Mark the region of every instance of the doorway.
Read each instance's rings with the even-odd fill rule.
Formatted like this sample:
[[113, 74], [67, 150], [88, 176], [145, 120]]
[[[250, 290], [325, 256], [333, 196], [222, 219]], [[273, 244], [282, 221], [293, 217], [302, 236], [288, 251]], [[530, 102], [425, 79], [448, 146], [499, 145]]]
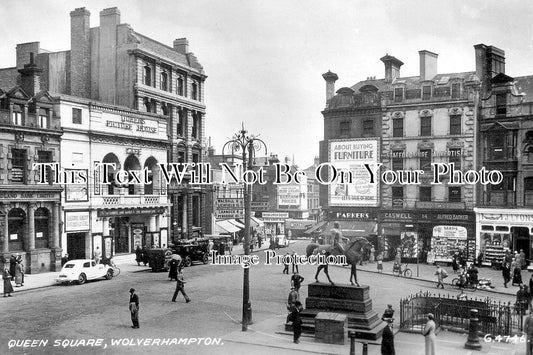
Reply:
[[514, 241], [514, 251], [520, 252], [521, 248], [523, 250], [526, 256], [526, 259], [531, 259], [531, 255], [533, 255], [532, 251], [532, 247], [530, 239], [529, 230], [527, 227], [511, 227], [511, 231]]
[[86, 233], [67, 233], [67, 252], [69, 255], [69, 260], [76, 259], [86, 259], [85, 252], [85, 243]]

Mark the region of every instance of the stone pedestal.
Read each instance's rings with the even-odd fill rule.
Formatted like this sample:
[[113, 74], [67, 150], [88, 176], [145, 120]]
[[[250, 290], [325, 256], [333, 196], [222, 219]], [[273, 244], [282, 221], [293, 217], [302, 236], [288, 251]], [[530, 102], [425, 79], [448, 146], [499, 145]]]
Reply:
[[342, 314], [337, 313], [323, 312], [319, 312], [315, 318], [315, 339], [320, 342], [334, 344], [339, 344], [344, 345], [346, 336], [347, 323], [347, 316]]
[[[307, 333], [315, 333], [316, 326], [315, 319], [320, 312], [330, 312], [345, 315], [347, 320], [347, 324], [348, 330], [355, 331], [356, 337], [361, 339], [376, 340], [380, 338], [383, 330], [386, 325], [380, 318], [376, 312], [372, 310], [372, 301], [369, 295], [369, 286], [364, 286], [358, 287], [345, 284], [337, 284], [334, 286], [330, 284], [316, 282], [308, 285], [308, 297], [305, 301], [305, 310], [300, 313], [303, 321], [302, 330]], [[291, 330], [292, 326], [287, 324], [286, 329]]]

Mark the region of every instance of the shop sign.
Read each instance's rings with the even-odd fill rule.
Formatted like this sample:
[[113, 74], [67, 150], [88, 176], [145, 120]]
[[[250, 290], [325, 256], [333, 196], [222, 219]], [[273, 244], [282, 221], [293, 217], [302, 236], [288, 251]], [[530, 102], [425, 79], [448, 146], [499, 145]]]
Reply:
[[283, 206], [300, 206], [301, 201], [300, 200], [300, 185], [292, 185], [287, 186], [278, 186], [278, 205]]
[[90, 228], [90, 224], [89, 211], [83, 212], [65, 212], [65, 232], [80, 231], [88, 231]]
[[337, 220], [371, 220], [375, 219], [375, 217], [374, 213], [364, 212], [330, 212], [330, 219]]
[[231, 208], [244, 208], [244, 199], [242, 198], [217, 198], [215, 201], [215, 206], [218, 208], [226, 209]]
[[216, 210], [215, 213], [215, 217], [218, 219], [236, 219], [234, 218], [243, 219], [244, 217], [244, 211], [242, 210], [228, 209], [224, 209], [220, 210]]
[[137, 208], [132, 208], [128, 209], [97, 209], [97, 217], [110, 217], [119, 216], [140, 215], [147, 215], [164, 214], [164, 208], [143, 208], [145, 209]]
[[[393, 150], [389, 152], [382, 154], [382, 157], [387, 158], [401, 158], [406, 159], [415, 158], [428, 157], [427, 151], [422, 151], [408, 152], [397, 150]], [[432, 150], [431, 155], [433, 157], [465, 157], [473, 155], [464, 149], [459, 150]]]
[[117, 129], [131, 131], [135, 133], [144, 132], [158, 134], [158, 125], [157, 121], [155, 121], [122, 115], [117, 119], [116, 115], [104, 115], [107, 120], [105, 121], [105, 125], [104, 129], [115, 128]]
[[138, 246], [142, 246], [142, 242], [144, 235], [144, 224], [140, 223], [132, 223], [131, 227], [132, 229], [132, 233], [134, 248], [135, 250]]
[[433, 229], [431, 244], [431, 253], [433, 261], [451, 262], [453, 254], [460, 251], [466, 251], [467, 245], [467, 230], [465, 227], [459, 226], [437, 225]]
[[285, 219], [289, 218], [289, 213], [287, 212], [265, 212], [263, 213], [262, 214], [262, 218], [265, 219], [274, 219], [278, 220], [281, 219]]
[[252, 211], [267, 211], [269, 208], [269, 202], [267, 201], [252, 201], [251, 203], [251, 207]]
[[[328, 186], [328, 206], [344, 206], [348, 207], [367, 206], [378, 206], [379, 202], [379, 183], [370, 183], [370, 175], [364, 164], [375, 167], [379, 162], [379, 141], [376, 139], [362, 139], [329, 140], [329, 162], [331, 166], [328, 170], [332, 177], [334, 167], [338, 175], [337, 179], [333, 180]], [[340, 183], [341, 172], [344, 179], [344, 183]]]
[[384, 220], [397, 221], [405, 221], [412, 222], [413, 220], [413, 214], [409, 212], [384, 212], [383, 214], [383, 218]]
[[489, 223], [495, 221], [499, 222], [518, 223], [533, 223], [533, 214], [525, 214], [521, 213], [521, 214], [486, 213], [480, 213], [480, 221]]
[[15, 199], [20, 200], [20, 199], [24, 200], [43, 199], [59, 199], [59, 194], [51, 192], [28, 192], [8, 191], [0, 192], [0, 199]]

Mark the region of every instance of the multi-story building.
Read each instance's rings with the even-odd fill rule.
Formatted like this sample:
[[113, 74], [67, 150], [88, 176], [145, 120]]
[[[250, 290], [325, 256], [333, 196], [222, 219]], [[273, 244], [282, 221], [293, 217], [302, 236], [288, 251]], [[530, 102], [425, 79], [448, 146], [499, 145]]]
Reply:
[[20, 253], [27, 273], [58, 270], [61, 266], [60, 223], [61, 217], [60, 202], [61, 186], [42, 182], [40, 178], [53, 178], [47, 170], [41, 177], [33, 168], [33, 164], [59, 162], [61, 131], [59, 114], [54, 108], [54, 100], [47, 91], [42, 91], [40, 85], [42, 70], [34, 63], [34, 56], [28, 56], [27, 61], [19, 60], [15, 68], [0, 71], [0, 137], [0, 239], [2, 243], [2, 254], [7, 260], [11, 254]]
[[533, 254], [531, 239], [533, 232], [533, 76], [513, 77], [505, 74], [505, 51], [495, 47], [480, 44], [475, 46], [476, 56], [476, 73], [482, 80], [482, 86], [479, 115], [478, 168], [484, 167], [488, 170], [496, 170], [502, 172], [502, 180], [499, 184], [480, 185], [476, 210], [476, 236], [480, 250], [484, 256], [485, 262], [500, 262], [505, 248], [518, 251], [522, 248], [529, 260]]
[[317, 168], [319, 164], [319, 158], [315, 156], [313, 165], [310, 166], [304, 170], [307, 177], [307, 200], [308, 204], [307, 208], [309, 212], [309, 219], [319, 221], [321, 217], [321, 209], [319, 199], [319, 191], [320, 185], [315, 177], [315, 173]]
[[[164, 45], [133, 30], [131, 26], [120, 22], [120, 11], [116, 8], [108, 8], [100, 12], [100, 26], [90, 28], [90, 12], [82, 7], [71, 12], [71, 49], [60, 52], [51, 52], [40, 48], [39, 41], [17, 45], [17, 68], [0, 69], [0, 87], [15, 87], [18, 71], [34, 57], [35, 66], [41, 73], [40, 87], [60, 98], [57, 116], [50, 114], [46, 145], [54, 142], [52, 123], [60, 120], [59, 111], [63, 112], [68, 145], [81, 138], [79, 149], [96, 149], [89, 162], [87, 152], [82, 163], [79, 157], [67, 156], [71, 151], [62, 154], [66, 162], [89, 169], [86, 165], [96, 162], [115, 163], [116, 169], [133, 170], [157, 167], [158, 163], [179, 162], [197, 163], [202, 161], [205, 124], [204, 83], [206, 76], [196, 57], [188, 49], [188, 41], [184, 38], [175, 40], [172, 47]], [[86, 222], [81, 230], [63, 229], [62, 248], [67, 250], [69, 244], [74, 246], [75, 254], [91, 256], [99, 237], [114, 236], [116, 252], [132, 251], [140, 236], [144, 243], [161, 244], [167, 234], [172, 239], [197, 235], [205, 223], [205, 195], [200, 187], [193, 186], [184, 180], [178, 184], [174, 179], [168, 187], [168, 202], [166, 185], [146, 190], [132, 184], [99, 189], [95, 183], [89, 185], [89, 204], [98, 211], [90, 216], [91, 222]], [[61, 214], [63, 223], [69, 227], [77, 217], [85, 219], [87, 215]], [[51, 160], [59, 163], [59, 151], [51, 150]], [[21, 117], [25, 117], [23, 98], [17, 102], [21, 109]], [[162, 181], [159, 171], [152, 170], [153, 179]], [[27, 158], [18, 161], [33, 162], [29, 150]], [[94, 227], [93, 218], [103, 225]], [[154, 197], [149, 204], [145, 204], [149, 195]], [[78, 240], [67, 234], [76, 232]], [[48, 108], [44, 105], [38, 108], [43, 112]], [[116, 212], [109, 212], [110, 207], [117, 208]], [[25, 94], [28, 101], [34, 94]], [[79, 212], [89, 212], [84, 206]], [[26, 218], [26, 213], [20, 214], [19, 218]], [[66, 210], [69, 204], [64, 199]]]
[[[456, 170], [469, 170], [475, 168], [475, 122], [479, 81], [474, 72], [437, 74], [437, 54], [420, 50], [420, 72], [418, 76], [402, 77], [399, 70], [404, 63], [389, 54], [381, 58], [385, 66], [385, 79], [368, 78], [349, 88], [341, 88], [333, 95], [337, 75], [330, 72], [323, 75], [327, 83], [327, 106], [324, 112], [324, 139], [321, 143], [321, 162], [329, 162], [336, 167], [355, 170], [354, 179], [351, 183], [323, 186], [320, 199], [328, 211], [330, 220], [340, 220], [349, 235], [368, 235], [386, 257], [393, 257], [397, 247], [402, 246], [404, 257], [416, 257], [416, 249], [407, 243], [417, 241], [419, 251], [428, 252], [431, 260], [451, 261], [452, 252], [464, 249], [473, 258], [475, 253], [474, 185], [451, 184], [450, 175], [443, 174], [440, 184], [433, 184], [432, 163], [453, 163]], [[370, 173], [360, 165], [365, 163], [377, 168], [378, 163], [383, 164], [379, 170], [375, 170], [375, 183], [368, 183]], [[421, 170], [419, 181], [414, 180], [414, 170]], [[382, 175], [387, 169], [396, 172]]]

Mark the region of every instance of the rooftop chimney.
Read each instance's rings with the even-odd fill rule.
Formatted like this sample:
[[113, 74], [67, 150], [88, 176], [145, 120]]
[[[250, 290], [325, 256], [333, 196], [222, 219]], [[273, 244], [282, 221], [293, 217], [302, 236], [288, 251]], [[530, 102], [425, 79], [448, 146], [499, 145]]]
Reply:
[[174, 40], [173, 45], [174, 50], [182, 54], [187, 54], [189, 51], [188, 45], [189, 45], [187, 38], [179, 38]]
[[487, 46], [483, 44], [474, 45], [476, 60], [476, 74], [482, 83], [482, 90], [485, 94], [490, 89], [490, 79], [500, 73], [505, 74], [505, 52], [497, 47], [491, 46]]
[[329, 100], [334, 96], [335, 92], [335, 81], [339, 79], [338, 78], [337, 74], [334, 73], [328, 70], [328, 72], [327, 72], [322, 75], [324, 79], [326, 82], [326, 105]]
[[420, 81], [430, 80], [434, 78], [437, 74], [437, 62], [438, 54], [425, 50], [419, 51], [420, 61]]
[[30, 63], [25, 65], [23, 69], [18, 70], [21, 75], [21, 86], [25, 93], [31, 96], [35, 96], [40, 90], [40, 76], [43, 70], [36, 65], [34, 61], [34, 53], [30, 51]]
[[74, 96], [84, 97], [86, 98], [90, 97], [90, 49], [90, 13], [85, 7], [75, 9], [70, 13], [71, 19], [71, 43], [70, 64], [71, 68], [70, 73], [70, 94]]
[[400, 68], [404, 63], [393, 56], [386, 54], [386, 56], [385, 56], [380, 59], [385, 65], [385, 82], [390, 83], [400, 76]]

